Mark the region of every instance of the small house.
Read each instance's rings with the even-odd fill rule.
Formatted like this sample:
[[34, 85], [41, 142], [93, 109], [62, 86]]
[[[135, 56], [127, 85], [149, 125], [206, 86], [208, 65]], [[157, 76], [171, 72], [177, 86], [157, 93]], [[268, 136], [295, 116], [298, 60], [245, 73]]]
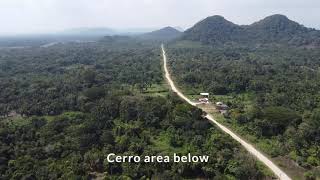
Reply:
[[209, 103], [209, 93], [200, 93], [201, 98], [199, 98], [199, 102], [207, 104]]

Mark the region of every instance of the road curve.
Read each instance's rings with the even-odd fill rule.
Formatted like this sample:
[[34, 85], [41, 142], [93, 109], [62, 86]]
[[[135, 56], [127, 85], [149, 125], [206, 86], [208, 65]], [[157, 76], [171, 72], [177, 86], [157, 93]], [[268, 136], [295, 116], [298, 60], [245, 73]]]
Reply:
[[[211, 115], [207, 114], [205, 117], [209, 120], [215, 124], [222, 130], [226, 133], [230, 135], [230, 136], [241, 144], [247, 151], [253, 155], [267, 166], [279, 179], [284, 180], [291, 180], [291, 178], [269, 159], [256, 149], [255, 150], [254, 146], [248, 143], [244, 140], [242, 139], [234, 133], [229, 129], [221, 124], [215, 120], [214, 119]], [[163, 43], [161, 46], [163, 58], [163, 63], [165, 74], [165, 76], [173, 92], [174, 92], [181, 98], [186, 101], [190, 104], [196, 107], [196, 103], [194, 103], [178, 90], [175, 85], [170, 76], [170, 74], [167, 67], [167, 59], [166, 54]]]

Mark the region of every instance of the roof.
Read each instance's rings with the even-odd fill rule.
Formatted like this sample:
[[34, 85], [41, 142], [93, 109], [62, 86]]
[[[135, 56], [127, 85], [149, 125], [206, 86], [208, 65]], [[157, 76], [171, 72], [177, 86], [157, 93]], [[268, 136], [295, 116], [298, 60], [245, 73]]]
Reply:
[[207, 96], [209, 96], [209, 93], [200, 93], [200, 95]]

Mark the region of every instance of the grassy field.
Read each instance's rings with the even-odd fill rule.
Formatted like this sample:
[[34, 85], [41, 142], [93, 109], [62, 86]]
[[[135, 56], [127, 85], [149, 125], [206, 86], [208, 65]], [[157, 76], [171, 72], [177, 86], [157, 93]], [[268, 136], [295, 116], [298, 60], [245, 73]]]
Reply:
[[169, 91], [167, 87], [165, 82], [160, 83], [162, 84], [154, 84], [150, 87], [146, 89], [146, 90], [142, 92], [142, 95], [153, 96], [160, 96], [164, 97], [168, 95]]

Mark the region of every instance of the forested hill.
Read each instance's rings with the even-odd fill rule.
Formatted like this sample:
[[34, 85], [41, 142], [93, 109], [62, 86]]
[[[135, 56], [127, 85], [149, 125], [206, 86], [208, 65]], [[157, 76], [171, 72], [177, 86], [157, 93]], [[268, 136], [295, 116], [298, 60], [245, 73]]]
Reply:
[[139, 36], [138, 37], [142, 39], [149, 40], [165, 40], [163, 41], [171, 40], [177, 38], [182, 35], [182, 32], [172, 27], [166, 27], [158, 30], [143, 34]]
[[258, 45], [265, 44], [288, 45], [293, 46], [320, 47], [320, 31], [315, 29], [305, 27], [302, 25], [287, 18], [285, 15], [275, 15], [269, 16], [264, 19], [249, 25], [237, 25], [227, 20], [221, 16], [211, 16], [199, 22], [185, 32], [181, 38], [183, 40], [199, 41], [204, 44], [217, 45], [228, 45], [232, 44], [251, 45], [257, 46]]

